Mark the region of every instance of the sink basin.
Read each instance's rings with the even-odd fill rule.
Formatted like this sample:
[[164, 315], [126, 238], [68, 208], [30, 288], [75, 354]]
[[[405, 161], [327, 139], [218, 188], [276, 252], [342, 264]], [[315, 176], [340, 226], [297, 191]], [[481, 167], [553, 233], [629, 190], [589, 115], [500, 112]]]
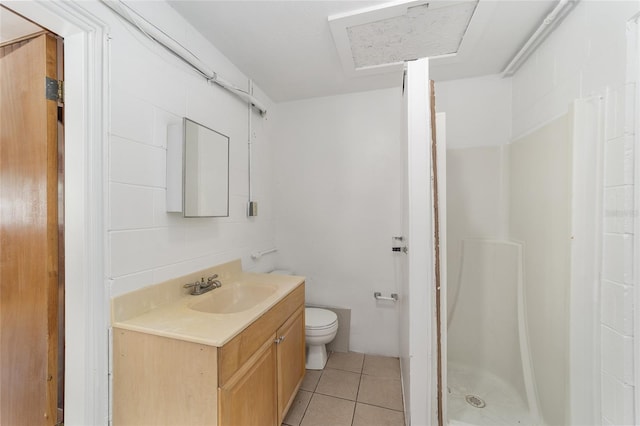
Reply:
[[189, 308], [201, 312], [219, 314], [226, 314], [242, 312], [252, 308], [276, 292], [276, 286], [259, 284], [237, 283], [228, 285], [224, 285], [220, 288], [211, 291], [204, 296], [189, 306]]

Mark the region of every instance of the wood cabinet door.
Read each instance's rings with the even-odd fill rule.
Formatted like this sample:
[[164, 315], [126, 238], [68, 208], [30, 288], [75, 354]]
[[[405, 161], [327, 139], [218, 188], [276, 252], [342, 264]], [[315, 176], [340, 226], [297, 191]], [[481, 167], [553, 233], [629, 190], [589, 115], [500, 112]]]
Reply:
[[277, 399], [276, 354], [275, 334], [254, 354], [232, 378], [219, 388], [219, 426], [278, 426]]
[[0, 425], [54, 425], [57, 420], [58, 386], [58, 301], [59, 245], [58, 186], [58, 102], [45, 97], [45, 76], [57, 80], [57, 40], [47, 33], [36, 37], [0, 47], [0, 196], [2, 207], [0, 213]]
[[304, 306], [301, 306], [279, 329], [277, 333], [277, 361], [278, 369], [278, 424], [281, 424], [287, 411], [295, 398], [298, 389], [304, 377], [305, 371], [305, 337], [304, 314]]
[[217, 406], [217, 347], [129, 330], [113, 328], [113, 426], [132, 426], [151, 425], [155, 426], [192, 425], [215, 425], [218, 417]]

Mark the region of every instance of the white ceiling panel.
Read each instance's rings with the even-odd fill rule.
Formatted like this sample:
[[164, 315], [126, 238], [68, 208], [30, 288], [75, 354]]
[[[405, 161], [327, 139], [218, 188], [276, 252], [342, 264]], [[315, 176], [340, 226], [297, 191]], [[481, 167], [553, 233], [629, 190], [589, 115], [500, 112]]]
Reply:
[[[379, 8], [390, 5], [405, 7], [425, 2], [335, 1], [297, 0], [273, 0], [251, 1], [218, 0], [214, 1], [170, 0], [171, 6], [182, 15], [215, 46], [269, 95], [276, 102], [400, 86], [402, 82], [401, 66], [387, 72], [355, 76], [345, 72], [330, 29], [329, 17], [353, 12], [366, 8]], [[430, 75], [437, 80], [467, 78], [501, 72], [515, 54], [556, 4], [557, 0], [479, 0], [455, 55], [446, 55], [433, 60]], [[393, 49], [389, 49], [384, 59], [375, 60], [391, 61]], [[446, 0], [439, 3], [461, 3]], [[454, 32], [446, 27], [447, 33]], [[130, 3], [135, 9], [135, 1]]]
[[467, 1], [427, 1], [423, 0], [389, 4], [329, 17], [329, 23], [336, 46], [346, 74], [351, 76], [398, 71], [405, 61], [427, 57], [434, 58], [457, 53], [477, 5], [477, 0]]

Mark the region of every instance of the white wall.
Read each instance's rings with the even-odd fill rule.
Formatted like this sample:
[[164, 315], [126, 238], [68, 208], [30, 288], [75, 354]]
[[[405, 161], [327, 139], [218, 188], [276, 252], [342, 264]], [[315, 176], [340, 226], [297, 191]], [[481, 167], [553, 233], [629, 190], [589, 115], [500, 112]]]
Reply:
[[[259, 217], [247, 218], [246, 205], [248, 199], [247, 156], [248, 113], [246, 103], [217, 86], [212, 86], [187, 66], [134, 29], [100, 3], [87, 3], [85, 7], [108, 23], [110, 30], [110, 112], [108, 170], [105, 183], [108, 196], [106, 216], [106, 275], [111, 281], [110, 295], [114, 296], [236, 258], [241, 258], [246, 269], [269, 270], [274, 260], [266, 257], [259, 262], [251, 260], [249, 254], [253, 251], [273, 247], [275, 240], [270, 149], [270, 121], [253, 114], [254, 145], [253, 162], [253, 193], [260, 206]], [[166, 213], [166, 130], [168, 124], [179, 122], [185, 116], [230, 137], [230, 215], [226, 218], [184, 219], [179, 213]], [[224, 78], [241, 87], [248, 87], [248, 78], [243, 74], [164, 2], [136, 2], [131, 5], [152, 22], [194, 52]], [[269, 99], [256, 87], [256, 96], [272, 107]]]
[[606, 107], [604, 193], [603, 278], [601, 290], [602, 380], [602, 424], [634, 424], [633, 394], [634, 390], [633, 367], [633, 339], [632, 335], [633, 305], [626, 302], [637, 279], [633, 277], [633, 256], [632, 235], [635, 231], [627, 206], [632, 205], [633, 181], [633, 125], [636, 109], [628, 96], [632, 95], [638, 78], [627, 80], [626, 21], [640, 10], [640, 1], [584, 1], [579, 3], [574, 10], [513, 77], [513, 135], [522, 135], [567, 112], [569, 104], [573, 99], [595, 95], [605, 95]]
[[437, 82], [435, 86], [436, 100], [436, 110], [447, 114], [447, 265], [447, 293], [448, 313], [452, 313], [452, 305], [456, 300], [459, 282], [461, 240], [465, 238], [507, 238], [507, 182], [504, 146], [511, 142], [511, 78], [503, 79], [498, 74], [474, 78]]
[[448, 149], [495, 146], [505, 145], [510, 142], [512, 133], [511, 124], [511, 78], [504, 79], [497, 75], [490, 75], [481, 77], [448, 81], [436, 82], [435, 86], [436, 104], [436, 111], [447, 113], [447, 145]]
[[275, 198], [278, 257], [279, 266], [306, 277], [307, 303], [351, 308], [350, 350], [385, 355], [398, 356], [398, 310], [392, 302], [375, 302], [373, 293], [380, 290], [385, 296], [399, 291], [396, 275], [398, 255], [391, 252], [391, 237], [401, 233], [402, 183], [403, 166], [401, 154], [401, 89], [382, 90], [284, 103], [277, 106], [277, 118], [274, 135]]
[[[462, 239], [474, 238], [507, 239], [507, 224], [506, 163], [505, 148], [501, 146], [482, 147], [447, 150], [447, 301], [448, 317], [450, 322], [454, 304], [457, 300], [460, 283], [459, 276], [461, 261]], [[453, 128], [448, 126], [448, 130]]]

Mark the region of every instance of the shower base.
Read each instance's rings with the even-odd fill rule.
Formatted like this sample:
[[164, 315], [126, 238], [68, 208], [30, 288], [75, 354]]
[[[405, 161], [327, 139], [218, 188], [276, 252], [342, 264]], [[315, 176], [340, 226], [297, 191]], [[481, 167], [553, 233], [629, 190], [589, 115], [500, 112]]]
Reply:
[[[520, 396], [516, 389], [494, 375], [486, 371], [481, 371], [459, 364], [448, 362], [448, 377], [447, 408], [450, 425], [506, 426], [521, 425], [527, 426], [540, 425], [530, 415], [527, 404]], [[476, 397], [486, 404], [483, 408], [477, 408], [472, 404], [477, 403]]]

